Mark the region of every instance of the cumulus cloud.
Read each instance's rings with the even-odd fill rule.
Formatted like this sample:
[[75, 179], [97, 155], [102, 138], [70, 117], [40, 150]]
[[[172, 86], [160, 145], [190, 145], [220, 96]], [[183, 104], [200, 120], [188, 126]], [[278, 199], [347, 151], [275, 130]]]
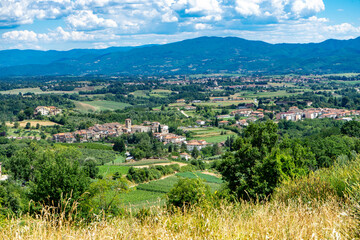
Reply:
[[3, 38], [8, 40], [17, 41], [34, 42], [38, 40], [37, 38], [37, 34], [36, 33], [32, 31], [25, 30], [23, 31], [13, 31], [7, 32], [2, 35]]
[[117, 27], [117, 23], [114, 20], [110, 19], [106, 19], [99, 17], [89, 10], [81, 10], [83, 11], [79, 11], [72, 15], [68, 16], [66, 20], [69, 25], [73, 28], [79, 30], [92, 30], [104, 28], [112, 28]]
[[95, 40], [96, 38], [97, 37], [93, 34], [89, 34], [84, 32], [78, 31], [65, 31], [62, 27], [58, 27], [53, 31], [46, 33], [36, 33], [33, 31], [23, 30], [25, 31], [10, 31], [2, 34], [2, 38], [7, 41], [28, 42], [36, 42], [41, 41], [45, 42], [54, 41], [88, 41]]
[[[116, 45], [136, 45], [152, 43], [163, 43], [202, 35], [235, 36], [272, 42], [299, 42], [320, 41], [330, 37], [337, 38], [349, 38], [359, 35], [359, 27], [346, 23], [331, 26], [329, 19], [316, 17], [316, 14], [324, 10], [325, 6], [323, 0], [0, 0], [0, 28], [6, 29], [15, 28], [20, 25], [26, 25], [21, 30], [4, 32], [1, 38], [8, 44], [15, 43], [11, 46], [17, 46], [20, 41], [24, 46], [28, 46], [32, 43], [38, 44], [61, 41], [90, 43], [89, 47], [101, 47]], [[46, 21], [48, 19], [57, 19], [60, 24], [52, 29], [35, 30], [31, 28], [33, 22], [38, 19]]]
[[342, 34], [351, 33], [360, 33], [360, 27], [355, 27], [351, 24], [347, 23], [343, 23], [338, 25], [329, 26], [326, 28], [329, 32]]

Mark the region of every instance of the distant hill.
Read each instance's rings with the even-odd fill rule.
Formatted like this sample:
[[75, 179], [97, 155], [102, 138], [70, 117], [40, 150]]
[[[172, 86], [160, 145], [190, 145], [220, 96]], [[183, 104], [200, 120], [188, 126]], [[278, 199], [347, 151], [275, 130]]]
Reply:
[[265, 74], [281, 74], [296, 73], [300, 74], [321, 73], [360, 72], [360, 38], [348, 40], [328, 40], [320, 43], [300, 44], [271, 44], [259, 41], [253, 41], [232, 37], [201, 37], [195, 39], [191, 39], [163, 45], [151, 45], [139, 47], [114, 47], [106, 49], [78, 49], [67, 51], [8, 50], [0, 51], [0, 77], [17, 76], [62, 75], [75, 75], [98, 74], [113, 75], [117, 74], [124, 75], [133, 75], [142, 74], [146, 75], [175, 74], [224, 73]]

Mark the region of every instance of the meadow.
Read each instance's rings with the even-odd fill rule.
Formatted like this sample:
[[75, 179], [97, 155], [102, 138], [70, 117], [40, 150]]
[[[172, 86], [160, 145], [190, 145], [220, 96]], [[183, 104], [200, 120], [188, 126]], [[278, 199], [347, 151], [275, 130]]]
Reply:
[[93, 111], [98, 111], [109, 110], [113, 111], [114, 110], [123, 109], [126, 107], [131, 106], [130, 104], [112, 101], [98, 100], [94, 100], [96, 101], [84, 101], [78, 102], [80, 101], [74, 101], [75, 105], [77, 110], [84, 112]]
[[126, 166], [110, 165], [103, 165], [98, 167], [99, 169], [99, 174], [103, 176], [104, 177], [108, 176], [112, 176], [113, 174], [117, 172], [122, 175], [126, 175], [127, 174], [130, 167]]
[[[208, 128], [191, 128], [187, 129], [194, 133], [192, 139], [203, 140], [204, 140], [210, 143], [217, 143], [225, 141], [229, 136], [236, 136], [236, 134], [235, 133], [231, 131], [218, 128], [214, 127], [210, 127]], [[222, 135], [221, 136], [221, 132], [224, 132], [225, 130], [226, 134]]]

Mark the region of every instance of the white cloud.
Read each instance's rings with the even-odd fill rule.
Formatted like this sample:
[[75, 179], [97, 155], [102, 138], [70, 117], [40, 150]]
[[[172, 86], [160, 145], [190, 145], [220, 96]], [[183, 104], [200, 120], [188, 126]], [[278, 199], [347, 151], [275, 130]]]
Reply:
[[61, 41], [88, 41], [95, 40], [96, 36], [93, 34], [89, 34], [84, 32], [76, 31], [65, 31], [62, 27], [58, 27], [53, 31], [46, 33], [36, 33], [33, 31], [23, 30], [25, 31], [10, 31], [2, 34], [2, 38], [7, 41], [26, 42], [36, 42], [40, 41], [45, 42], [56, 41], [54, 42]]
[[2, 35], [3, 38], [12, 41], [19, 41], [30, 42], [34, 42], [38, 41], [36, 32], [25, 30], [23, 31], [13, 31], [7, 32]]
[[323, 0], [295, 0], [292, 6], [292, 11], [299, 17], [305, 16], [312, 15], [321, 11], [325, 10], [325, 6], [323, 2]]
[[360, 33], [360, 27], [355, 27], [351, 24], [347, 23], [343, 23], [338, 25], [328, 26], [326, 29], [330, 32], [339, 34], [356, 33]]
[[66, 20], [69, 25], [74, 29], [81, 30], [92, 30], [104, 28], [112, 28], [117, 27], [117, 23], [114, 20], [110, 19], [106, 19], [99, 17], [89, 10], [81, 10], [83, 11], [79, 11], [72, 15], [68, 16]]
[[263, 1], [259, 0], [236, 0], [236, 5], [235, 10], [240, 14], [246, 17], [246, 16], [250, 16], [252, 15], [259, 16], [261, 13], [260, 6], [259, 4]]
[[[224, 36], [228, 35], [272, 42], [317, 42], [330, 38], [349, 38], [359, 36], [359, 27], [346, 23], [331, 26], [329, 18], [316, 18], [316, 14], [326, 9], [323, 0], [0, 0], [0, 28], [6, 29], [15, 27], [19, 25], [25, 25], [21, 31], [9, 31], [2, 34], [2, 40], [9, 46], [16, 46], [20, 43], [25, 46], [44, 44], [50, 44], [62, 42], [77, 42], [78, 46], [82, 43], [99, 48], [116, 45], [137, 45], [153, 43], [164, 43], [191, 37], [206, 35]], [[37, 19], [45, 20], [50, 19], [58, 19], [59, 26], [52, 29], [33, 30], [31, 24]]]
[[211, 29], [211, 26], [209, 24], [197, 23], [196, 25], [195, 23], [195, 28], [196, 30], [200, 30]]

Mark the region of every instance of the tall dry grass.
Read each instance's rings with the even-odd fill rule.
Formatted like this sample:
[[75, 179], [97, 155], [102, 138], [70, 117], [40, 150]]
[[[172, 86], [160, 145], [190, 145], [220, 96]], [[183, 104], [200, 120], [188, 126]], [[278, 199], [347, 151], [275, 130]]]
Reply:
[[26, 217], [5, 221], [0, 229], [0, 239], [272, 239], [341, 239], [350, 238], [355, 221], [341, 206], [334, 198], [325, 202], [314, 202], [310, 205], [300, 202], [287, 204], [280, 201], [267, 202], [263, 204], [253, 203], [221, 204], [217, 207], [194, 207], [190, 210], [171, 212], [158, 208], [153, 209], [152, 214], [146, 214], [141, 217], [120, 217], [108, 220], [100, 220], [84, 226], [79, 226], [70, 219], [60, 215], [61, 220], [53, 217], [51, 210], [46, 209], [36, 218]]

